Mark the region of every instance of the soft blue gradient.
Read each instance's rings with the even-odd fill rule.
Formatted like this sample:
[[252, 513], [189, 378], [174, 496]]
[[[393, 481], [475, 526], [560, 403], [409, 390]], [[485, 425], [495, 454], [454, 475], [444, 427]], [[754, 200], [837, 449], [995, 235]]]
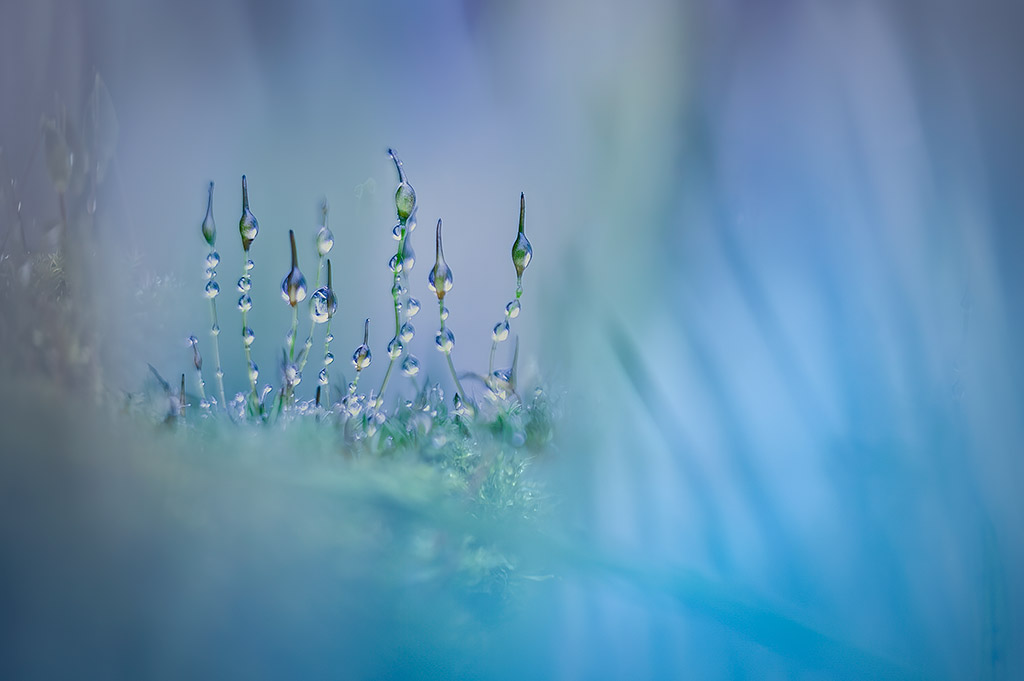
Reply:
[[[535, 258], [526, 275], [523, 313], [514, 323], [526, 372], [560, 396], [564, 414], [556, 451], [538, 465], [558, 504], [555, 518], [520, 550], [557, 577], [535, 584], [471, 642], [446, 638], [445, 595], [334, 579], [309, 537], [260, 532], [265, 523], [294, 527], [320, 508], [321, 497], [260, 481], [229, 488], [224, 501], [198, 500], [222, 525], [180, 531], [173, 512], [146, 498], [151, 479], [130, 477], [83, 532], [106, 540], [82, 549], [111, 613], [86, 641], [73, 635], [95, 610], [89, 579], [38, 610], [73, 623], [51, 637], [57, 649], [74, 639], [79, 662], [108, 678], [246, 675], [254, 677], [848, 679], [886, 678], [1011, 679], [1024, 677], [1024, 549], [1021, 273], [1024, 155], [1022, 8], [1004, 2], [579, 2], [297, 3], [293, 5], [181, 2], [158, 8], [111, 1], [4, 7], [0, 69], [6, 156], [27, 159], [33, 127], [57, 90], [65, 101], [81, 101], [95, 66], [107, 81], [121, 124], [116, 193], [121, 227], [96, 237], [114, 246], [110, 275], [126, 295], [105, 300], [111, 331], [107, 374], [127, 391], [139, 387], [148, 360], [172, 375], [189, 367], [188, 334], [208, 340], [201, 276], [206, 182], [217, 182], [223, 358], [230, 392], [245, 387], [232, 283], [240, 273], [238, 177], [246, 172], [261, 232], [253, 248], [255, 353], [267, 381], [291, 316], [276, 290], [288, 267], [287, 230], [306, 235], [300, 262], [310, 280], [318, 200], [329, 198], [340, 296], [335, 352], [344, 366], [370, 316], [374, 385], [383, 374], [389, 332], [394, 172], [384, 150], [396, 147], [420, 199], [414, 283], [423, 302], [414, 349], [436, 381], [450, 380], [432, 345], [435, 315], [424, 281], [432, 258], [429, 230], [440, 216], [455, 284], [449, 299], [459, 369], [484, 370], [491, 331], [516, 283], [509, 257], [522, 190]], [[34, 598], [65, 576], [60, 570], [26, 582], [10, 630], [26, 632], [7, 655], [14, 669], [66, 672], [59, 662], [34, 668], [48, 630], [32, 617]], [[125, 536], [146, 560], [174, 567], [124, 591], [115, 588]], [[135, 291], [144, 273], [174, 277], [154, 309], [139, 309]], [[118, 525], [136, 501], [159, 531], [151, 535]], [[232, 584], [224, 575], [269, 551], [275, 560]], [[39, 525], [60, 539], [75, 531], [46, 515]], [[66, 502], [74, 512], [109, 497], [92, 492]], [[33, 452], [33, 446], [5, 434], [5, 452]], [[32, 575], [36, 554], [28, 551], [11, 572]], [[212, 490], [235, 477], [230, 467], [210, 473]], [[113, 438], [84, 427], [85, 438], [101, 450]], [[218, 542], [224, 527], [241, 536], [237, 546]], [[32, 467], [25, 480], [57, 493]]]

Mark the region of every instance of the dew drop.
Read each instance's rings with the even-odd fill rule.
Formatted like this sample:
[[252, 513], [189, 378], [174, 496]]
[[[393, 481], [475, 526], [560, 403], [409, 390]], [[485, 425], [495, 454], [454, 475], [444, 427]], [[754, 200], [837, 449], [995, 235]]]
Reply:
[[440, 311], [440, 318], [442, 321], [446, 321], [448, 319], [449, 315], [449, 311], [446, 307], [442, 307]]
[[244, 312], [248, 312], [252, 307], [252, 300], [250, 296], [244, 293], [239, 299], [238, 303], [238, 307], [240, 311]]
[[418, 374], [419, 370], [419, 363], [415, 356], [410, 354], [406, 356], [402, 363], [401, 368], [403, 372], [406, 376], [412, 377]]
[[254, 362], [250, 362], [249, 365], [248, 374], [251, 382], [255, 382], [258, 378], [259, 374], [258, 366]]
[[312, 297], [311, 314], [312, 319], [315, 323], [320, 324], [327, 322], [333, 315], [337, 307], [336, 298], [333, 293], [326, 287], [321, 287], [314, 292]]
[[520, 302], [517, 300], [513, 300], [508, 303], [506, 307], [506, 314], [509, 319], [513, 319], [519, 316], [521, 308]]
[[285, 367], [284, 376], [285, 381], [288, 385], [293, 387], [301, 383], [302, 375], [295, 363], [290, 363]]
[[244, 327], [242, 335], [245, 346], [251, 346], [254, 340], [254, 334], [253, 330], [249, 327]]
[[211, 280], [206, 284], [205, 289], [205, 294], [207, 298], [212, 299], [216, 297], [219, 294], [220, 290], [219, 286], [216, 281]]
[[211, 251], [206, 258], [206, 266], [211, 269], [216, 268], [220, 261], [219, 255], [217, 251]]
[[240, 277], [237, 283], [237, 288], [240, 293], [247, 293], [251, 288], [251, 281], [248, 276]]
[[332, 342], [334, 340], [334, 336], [333, 333], [328, 333], [324, 340], [328, 343]]
[[400, 241], [403, 236], [403, 229], [404, 229], [402, 224], [398, 224], [394, 226], [392, 231], [392, 235], [395, 240]]
[[402, 262], [398, 258], [398, 254], [392, 256], [389, 262], [389, 267], [391, 271], [397, 274], [401, 272], [403, 267]]
[[406, 313], [408, 318], [414, 317], [418, 313], [420, 309], [420, 305], [419, 301], [415, 298], [410, 297], [407, 302], [406, 307]]
[[360, 345], [353, 355], [353, 364], [358, 371], [366, 368], [371, 364], [372, 359], [372, 355], [368, 347], [364, 345]]
[[250, 271], [254, 268], [254, 264], [253, 260], [249, 259], [248, 259], [245, 265], [245, 269], [246, 271]]
[[213, 324], [211, 327], [211, 333], [215, 336], [219, 336], [220, 330], [219, 324]]
[[328, 373], [326, 367], [320, 370], [318, 378], [320, 385], [328, 385]]
[[507, 339], [509, 334], [509, 324], [507, 320], [504, 320], [496, 324], [492, 332], [492, 339], [496, 342], [501, 342]]
[[416, 256], [414, 251], [410, 244], [407, 241], [403, 252], [402, 265], [403, 269], [407, 272], [412, 270], [414, 266]]
[[447, 329], [439, 330], [435, 337], [435, 343], [439, 351], [446, 353], [451, 351], [455, 343], [454, 335], [451, 330], [446, 328]]
[[403, 343], [408, 343], [413, 339], [415, 332], [414, 327], [411, 322], [406, 321], [400, 328], [399, 337]]
[[326, 226], [322, 226], [318, 232], [316, 238], [316, 246], [319, 256], [324, 257], [332, 250], [334, 243], [334, 236], [330, 229]]
[[329, 365], [333, 363], [334, 359], [335, 359], [333, 353], [328, 352], [327, 354], [326, 352], [324, 359], [324, 363], [325, 365]]
[[404, 351], [404, 347], [400, 338], [396, 337], [389, 342], [387, 349], [389, 358], [393, 360], [401, 356], [402, 352]]

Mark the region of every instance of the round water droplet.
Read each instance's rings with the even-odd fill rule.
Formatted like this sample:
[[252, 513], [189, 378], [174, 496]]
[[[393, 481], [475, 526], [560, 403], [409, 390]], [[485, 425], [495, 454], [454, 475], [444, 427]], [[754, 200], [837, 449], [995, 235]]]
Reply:
[[[435, 267], [431, 269], [428, 275], [428, 288], [432, 291], [438, 294], [438, 298], [443, 298], [443, 296], [453, 288], [453, 277], [451, 271], [442, 260]], [[442, 282], [439, 290], [437, 281]]]
[[414, 326], [410, 322], [406, 321], [400, 328], [399, 337], [403, 343], [408, 343], [413, 339], [415, 332]]
[[440, 318], [442, 321], [446, 321], [448, 319], [449, 315], [449, 311], [446, 307], [442, 307], [440, 311]]
[[318, 378], [320, 385], [328, 385], [328, 373], [326, 367], [320, 370]]
[[254, 340], [254, 334], [253, 330], [249, 327], [245, 327], [242, 333], [243, 341], [246, 346], [251, 346]]
[[205, 294], [207, 298], [213, 299], [219, 294], [220, 290], [219, 286], [216, 281], [211, 280], [206, 284], [205, 289]]
[[435, 343], [439, 351], [446, 353], [450, 352], [454, 345], [455, 340], [454, 335], [448, 328], [438, 331], [435, 337]]
[[403, 225], [398, 224], [394, 226], [392, 231], [392, 235], [395, 240], [400, 241], [403, 235]]
[[284, 370], [284, 381], [290, 386], [297, 386], [301, 381], [301, 373], [299, 370], [297, 365], [293, 363], [289, 363]]
[[188, 339], [189, 344], [194, 347], [195, 347], [198, 342], [198, 338], [194, 335], [190, 335]]
[[350, 382], [348, 385], [348, 391], [350, 395], [355, 393], [356, 387], [357, 387], [355, 382]]
[[529, 241], [523, 232], [519, 232], [512, 248], [512, 258], [518, 276], [521, 277], [524, 271], [527, 267], [532, 259], [532, 247]]
[[407, 317], [412, 318], [418, 313], [420, 309], [420, 305], [419, 301], [415, 298], [410, 297], [406, 304], [406, 311]]
[[326, 352], [324, 359], [324, 363], [325, 365], [329, 365], [333, 363], [334, 359], [335, 359], [333, 353], [328, 352], [327, 354]]
[[398, 258], [397, 254], [392, 256], [389, 262], [389, 267], [391, 271], [397, 274], [402, 271], [402, 263]]
[[404, 359], [401, 366], [403, 373], [407, 376], [412, 377], [418, 374], [419, 370], [419, 363], [415, 356], [410, 354]]
[[401, 356], [402, 352], [404, 351], [404, 347], [399, 337], [394, 337], [389, 343], [387, 347], [389, 358], [393, 360]]
[[254, 264], [253, 260], [249, 259], [248, 259], [245, 265], [245, 269], [246, 271], [250, 271], [254, 268]]
[[258, 367], [254, 362], [250, 362], [248, 372], [250, 381], [254, 382], [258, 379], [259, 373]]
[[521, 307], [519, 300], [513, 300], [508, 303], [506, 307], [506, 314], [509, 319], [513, 319], [519, 316], [520, 311]]
[[240, 311], [244, 312], [248, 312], [252, 307], [252, 300], [250, 296], [244, 293], [239, 299], [238, 303], [238, 307]]
[[332, 250], [334, 243], [334, 238], [333, 234], [329, 228], [323, 225], [318, 232], [316, 238], [316, 246], [318, 254], [322, 257], [327, 255]]
[[326, 287], [321, 287], [314, 292], [312, 298], [311, 313], [311, 318], [315, 323], [320, 324], [327, 322], [333, 315], [337, 307], [335, 295]]
[[281, 288], [282, 298], [293, 307], [306, 298], [306, 281], [300, 270], [296, 267], [291, 270], [282, 281]]
[[325, 342], [329, 343], [333, 341], [334, 339], [334, 334], [329, 332], [325, 338]]
[[496, 342], [501, 342], [507, 339], [509, 334], [509, 325], [507, 320], [504, 320], [496, 324], [492, 332], [492, 339]]
[[240, 277], [237, 283], [237, 288], [240, 293], [247, 293], [251, 288], [251, 280], [248, 276]]
[[210, 279], [214, 278], [216, 275], [216, 271], [210, 268], [206, 268], [204, 271], [204, 278], [206, 279]]
[[219, 254], [215, 251], [211, 251], [206, 258], [206, 266], [211, 269], [216, 268], [220, 261]]
[[366, 368], [371, 364], [372, 359], [372, 355], [367, 345], [360, 345], [356, 350], [353, 355], [352, 361], [354, 366], [358, 371]]

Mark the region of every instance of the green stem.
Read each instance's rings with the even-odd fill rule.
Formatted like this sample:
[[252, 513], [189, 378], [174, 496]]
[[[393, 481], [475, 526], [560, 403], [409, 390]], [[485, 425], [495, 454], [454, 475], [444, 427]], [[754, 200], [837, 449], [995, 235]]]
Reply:
[[[299, 365], [300, 374], [304, 368], [308, 360], [309, 353], [313, 343], [313, 334], [315, 326], [315, 322], [310, 314], [310, 328], [305, 343], [301, 361]], [[315, 279], [315, 283], [313, 289], [314, 292], [319, 289], [319, 284], [324, 257], [320, 256], [318, 260], [318, 266]], [[311, 295], [309, 305], [313, 306], [312, 297]]]
[[215, 297], [210, 300], [211, 326], [211, 333], [214, 351], [215, 369], [215, 375], [222, 408], [227, 409], [225, 394], [219, 347], [219, 335], [220, 331], [218, 321], [216, 308]]
[[[394, 272], [392, 292], [395, 315], [395, 332], [394, 337], [398, 338], [401, 328], [401, 318], [398, 289], [401, 277], [401, 271], [396, 267]], [[377, 400], [382, 402], [385, 391], [396, 359], [389, 356], [389, 361], [380, 390], [378, 392]], [[401, 221], [402, 226], [398, 248], [396, 252], [397, 261], [401, 262], [404, 256], [404, 250], [406, 238], [405, 220]], [[399, 166], [399, 173], [402, 173], [401, 166]]]
[[[446, 349], [444, 353], [446, 357], [449, 368], [458, 393], [465, 401], [466, 397], [466, 393], [463, 390], [457, 375], [453, 362], [450, 355], [450, 351]], [[443, 297], [439, 301], [439, 311], [441, 323], [440, 329], [442, 336], [446, 328], [445, 322], [443, 314], [444, 306]]]

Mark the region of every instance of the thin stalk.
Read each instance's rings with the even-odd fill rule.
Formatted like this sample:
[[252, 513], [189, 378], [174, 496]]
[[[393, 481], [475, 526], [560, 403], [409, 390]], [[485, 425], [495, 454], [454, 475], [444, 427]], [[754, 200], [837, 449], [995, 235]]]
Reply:
[[209, 299], [210, 304], [211, 326], [211, 334], [214, 351], [215, 369], [215, 374], [220, 401], [222, 408], [226, 409], [227, 405], [226, 403], [222, 369], [219, 348], [219, 338], [220, 328], [218, 322], [216, 307], [215, 298]]
[[[246, 362], [246, 372], [249, 379], [252, 400], [254, 405], [258, 404], [259, 399], [256, 386], [256, 380], [251, 371], [252, 361], [251, 349], [250, 344], [245, 342], [245, 334], [248, 327], [247, 320], [247, 310], [243, 308], [241, 311], [241, 319], [243, 342], [244, 351]], [[248, 252], [246, 249], [243, 254], [243, 277], [250, 278], [249, 271], [246, 265], [248, 258]]]
[[[458, 393], [464, 400], [466, 398], [466, 394], [463, 389], [458, 378], [453, 362], [451, 358], [450, 351], [446, 349], [444, 353], [446, 357], [449, 368]], [[442, 336], [446, 329], [444, 317], [443, 313], [444, 309], [444, 304], [443, 299], [439, 301], [439, 311], [441, 324], [440, 329]]]
[[[398, 248], [396, 254], [396, 266], [394, 270], [392, 293], [395, 316], [395, 332], [394, 337], [398, 338], [401, 328], [401, 316], [399, 298], [399, 287], [401, 280], [401, 274], [402, 270], [398, 270], [397, 263], [401, 263], [404, 257], [404, 251], [407, 232], [405, 226], [405, 222], [403, 219]], [[397, 358], [391, 358], [389, 355], [389, 361], [378, 395], [378, 401], [382, 401], [392, 370]], [[400, 176], [404, 176], [404, 172], [399, 164]]]
[[[310, 314], [310, 328], [304, 345], [304, 349], [299, 367], [300, 372], [303, 370], [308, 360], [309, 353], [313, 343], [313, 334], [315, 327], [315, 322]], [[319, 284], [324, 256], [319, 256], [314, 286], [312, 290], [315, 292], [319, 289]], [[313, 306], [313, 299], [311, 295], [309, 305]]]

